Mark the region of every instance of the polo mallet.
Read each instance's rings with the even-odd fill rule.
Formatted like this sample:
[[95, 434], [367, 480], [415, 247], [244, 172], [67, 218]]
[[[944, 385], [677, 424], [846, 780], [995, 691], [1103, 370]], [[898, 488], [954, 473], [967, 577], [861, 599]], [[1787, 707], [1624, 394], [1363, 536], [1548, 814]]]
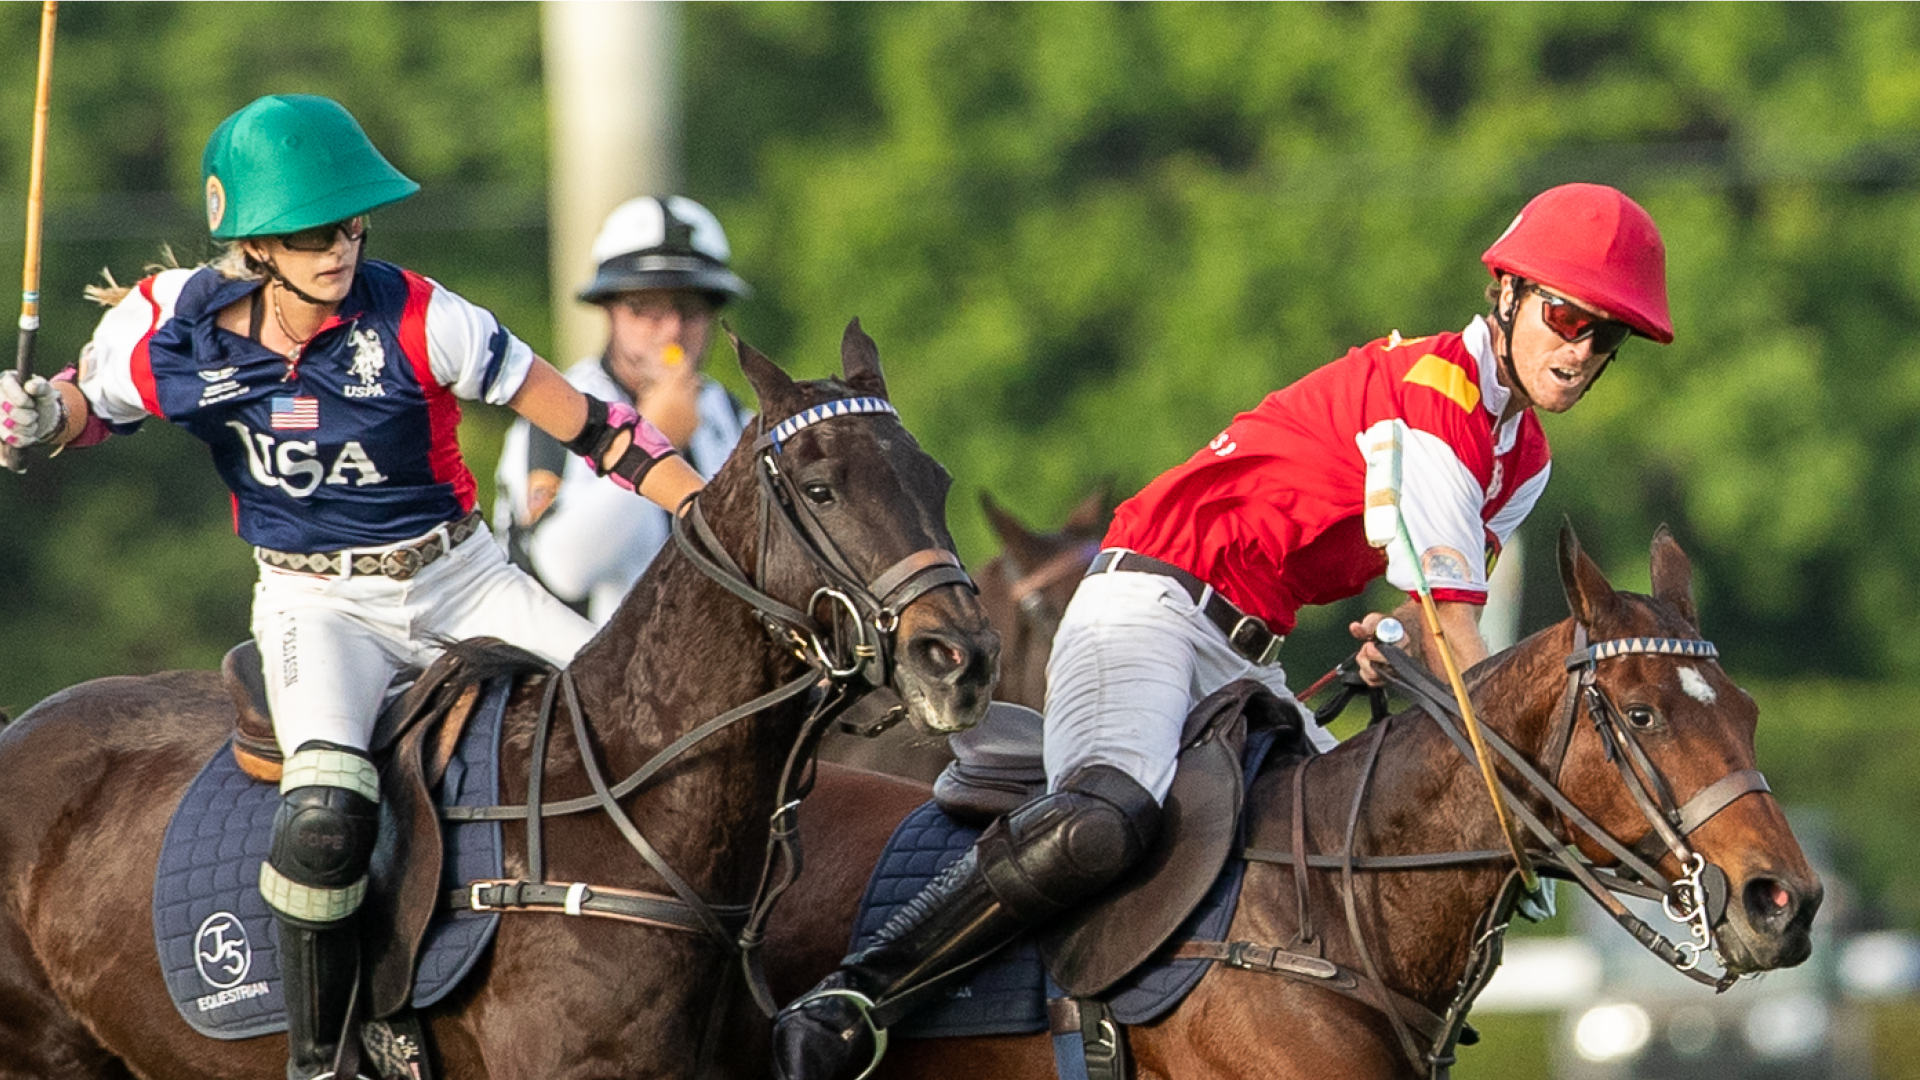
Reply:
[[[44, 0], [42, 7], [35, 106], [30, 159], [21, 308], [15, 368], [23, 382], [32, 374], [39, 325], [41, 244], [41, 228], [43, 214], [45, 159], [54, 37], [58, 0]], [[0, 443], [0, 464], [17, 473], [25, 472], [24, 456], [16, 449]]]
[[1379, 549], [1397, 541], [1413, 572], [1419, 604], [1440, 656], [1496, 814], [1527, 891], [1537, 891], [1538, 882], [1515, 823], [1505, 803], [1467, 691], [1440, 622], [1430, 588], [1400, 510], [1402, 458], [1406, 424], [1396, 417], [1381, 429], [1376, 429], [1366, 452], [1364, 529], [1369, 543]]

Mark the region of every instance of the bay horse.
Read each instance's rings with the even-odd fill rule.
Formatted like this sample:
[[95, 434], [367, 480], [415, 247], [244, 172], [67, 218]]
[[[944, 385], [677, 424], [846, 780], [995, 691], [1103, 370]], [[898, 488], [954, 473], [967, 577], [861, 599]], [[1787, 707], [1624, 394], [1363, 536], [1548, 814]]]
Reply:
[[[540, 778], [551, 801], [592, 797], [603, 781], [583, 775], [583, 761], [597, 760], [610, 776], [628, 776], [696, 726], [809, 674], [808, 654], [834, 651], [795, 632], [796, 623], [869, 587], [884, 609], [868, 612], [860, 640], [890, 655], [886, 680], [916, 724], [951, 731], [978, 720], [993, 685], [997, 642], [953, 555], [944, 510], [949, 478], [892, 414], [875, 344], [853, 321], [842, 344], [842, 379], [797, 382], [736, 338], [741, 365], [758, 396], [762, 419], [681, 519], [700, 518], [706, 557], [735, 563], [742, 580], [718, 581], [681, 545], [662, 552], [614, 617], [569, 666], [582, 720], [554, 725]], [[51, 696], [0, 732], [0, 786], [9, 803], [0, 820], [0, 1080], [252, 1080], [281, 1074], [288, 1052], [281, 1036], [218, 1043], [192, 1032], [165, 996], [150, 910], [160, 839], [182, 790], [234, 730], [234, 709], [214, 672], [176, 672], [94, 680]], [[423, 1016], [443, 1076], [469, 1080], [602, 1080], [609, 1077], [764, 1076], [768, 1023], [743, 991], [729, 942], [657, 925], [509, 911], [478, 970]], [[625, 819], [586, 814], [546, 819], [544, 879], [662, 892], [663, 875], [621, 834], [638, 829], [671, 869], [714, 907], [746, 901], [764, 872], [777, 781], [808, 712], [803, 694], [729, 726], [691, 747], [618, 802]], [[541, 690], [524, 684], [511, 697], [502, 740], [502, 799], [525, 805]], [[525, 828], [506, 828], [507, 874], [527, 875]], [[776, 528], [775, 496], [796, 503], [799, 526]], [[927, 566], [950, 571], [928, 589], [906, 584]], [[748, 576], [765, 592], [759, 610], [737, 598]], [[770, 609], [790, 612], [780, 634], [769, 634]]]
[[[981, 605], [1001, 640], [999, 682], [993, 698], [1040, 711], [1044, 706], [1047, 664], [1058, 623], [1107, 529], [1112, 513], [1109, 494], [1104, 486], [1088, 494], [1072, 508], [1058, 530], [1037, 532], [983, 491], [980, 502], [1001, 549], [974, 574]], [[872, 737], [831, 732], [820, 748], [820, 760], [931, 783], [952, 759], [945, 737], [897, 724]]]
[[[1397, 714], [1322, 756], [1266, 771], [1247, 793], [1248, 850], [1245, 886], [1224, 943], [1240, 943], [1241, 963], [1215, 963], [1178, 1007], [1158, 1020], [1126, 1029], [1129, 1052], [1139, 1078], [1267, 1077], [1354, 1080], [1446, 1074], [1453, 1038], [1413, 1039], [1377, 1005], [1275, 971], [1303, 937], [1321, 943], [1318, 957], [1403, 1005], [1402, 1020], [1464, 1010], [1499, 956], [1475, 947], [1512, 908], [1514, 869], [1480, 772], [1453, 731], [1419, 710]], [[1531, 790], [1512, 806], [1533, 816], [1581, 875], [1603, 875], [1625, 857], [1655, 862], [1669, 903], [1706, 937], [1665, 952], [1681, 968], [1688, 948], [1711, 951], [1731, 977], [1801, 963], [1811, 952], [1809, 929], [1823, 889], [1754, 765], [1755, 703], [1723, 671], [1698, 633], [1688, 558], [1663, 528], [1652, 543], [1652, 597], [1615, 591], [1570, 533], [1563, 532], [1559, 561], [1573, 616], [1475, 668], [1471, 693], [1485, 733], [1564, 793], [1565, 806]], [[911, 785], [825, 767], [803, 815], [803, 841], [820, 859], [770, 927], [776, 991], [789, 1000], [819, 981], [846, 951], [858, 899], [889, 833], [925, 796]], [[970, 1075], [1043, 1080], [1056, 1074], [1050, 1039], [1043, 1034], [947, 1040], [895, 1039], [876, 1076], [898, 1078]], [[1702, 864], [1680, 865], [1687, 852], [1724, 877], [1716, 898], [1701, 896]], [[1521, 766], [1502, 762], [1500, 775], [1511, 785]], [[1292, 851], [1310, 856], [1297, 877]]]

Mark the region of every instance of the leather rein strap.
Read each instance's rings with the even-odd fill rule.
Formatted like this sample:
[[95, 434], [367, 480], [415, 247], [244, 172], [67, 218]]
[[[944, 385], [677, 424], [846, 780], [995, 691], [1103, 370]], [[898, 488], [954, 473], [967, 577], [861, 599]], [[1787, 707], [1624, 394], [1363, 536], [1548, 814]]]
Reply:
[[[811, 783], [810, 763], [826, 724], [865, 694], [883, 688], [892, 668], [892, 634], [904, 609], [934, 589], [949, 585], [974, 587], [956, 555], [942, 548], [921, 549], [899, 560], [865, 584], [774, 460], [786, 441], [811, 424], [852, 415], [897, 415], [882, 398], [853, 398], [818, 406], [783, 422], [754, 443], [761, 494], [759, 580], [750, 580], [706, 522], [696, 493], [671, 520], [675, 544], [697, 569], [753, 608], [770, 635], [806, 667], [799, 676], [686, 732], [611, 787], [602, 777], [570, 668], [550, 674], [532, 741], [527, 804], [442, 809], [446, 821], [526, 821], [529, 881], [475, 881], [448, 893], [449, 907], [477, 911], [541, 911], [612, 918], [655, 928], [704, 935], [738, 958], [757, 1005], [770, 1017], [777, 1007], [756, 957], [775, 901], [801, 872], [796, 811]], [[761, 879], [749, 904], [712, 904], [668, 864], [619, 805], [673, 762], [707, 738], [810, 691], [814, 702], [780, 774]], [[595, 810], [602, 810], [673, 895], [545, 880], [541, 822], [547, 818]], [[770, 540], [769, 515], [830, 584], [813, 594], [813, 608], [824, 598], [859, 617], [851, 628], [831, 611], [827, 623], [770, 595], [763, 586]], [[542, 797], [546, 757], [556, 702], [563, 695], [592, 795], [547, 803]], [[711, 1059], [714, 1023], [702, 1058]]]

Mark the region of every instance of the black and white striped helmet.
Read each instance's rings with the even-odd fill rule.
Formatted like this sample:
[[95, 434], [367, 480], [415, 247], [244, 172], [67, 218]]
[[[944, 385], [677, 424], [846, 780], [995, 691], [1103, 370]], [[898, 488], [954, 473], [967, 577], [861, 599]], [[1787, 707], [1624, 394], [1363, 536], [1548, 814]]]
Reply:
[[716, 217], [702, 205], [683, 196], [645, 197], [632, 199], [611, 211], [592, 246], [591, 254], [598, 268], [595, 277], [578, 294], [582, 301], [601, 304], [619, 294], [644, 289], [680, 289], [711, 293], [717, 306], [729, 298], [750, 296], [751, 288], [728, 268], [730, 249], [724, 232]]

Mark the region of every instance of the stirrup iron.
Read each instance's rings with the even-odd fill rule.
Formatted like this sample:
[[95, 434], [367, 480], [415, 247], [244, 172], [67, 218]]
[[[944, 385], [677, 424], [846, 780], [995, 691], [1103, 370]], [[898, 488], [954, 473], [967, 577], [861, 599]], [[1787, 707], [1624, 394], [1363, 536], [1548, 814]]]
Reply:
[[888, 1030], [875, 1022], [872, 1015], [875, 1004], [871, 998], [856, 990], [845, 988], [825, 988], [809, 993], [789, 1006], [789, 1011], [796, 1011], [813, 1001], [835, 997], [847, 999], [855, 1005], [874, 1042], [874, 1054], [871, 1062], [853, 1080], [867, 1080], [877, 1069], [883, 1058], [888, 1046]]

